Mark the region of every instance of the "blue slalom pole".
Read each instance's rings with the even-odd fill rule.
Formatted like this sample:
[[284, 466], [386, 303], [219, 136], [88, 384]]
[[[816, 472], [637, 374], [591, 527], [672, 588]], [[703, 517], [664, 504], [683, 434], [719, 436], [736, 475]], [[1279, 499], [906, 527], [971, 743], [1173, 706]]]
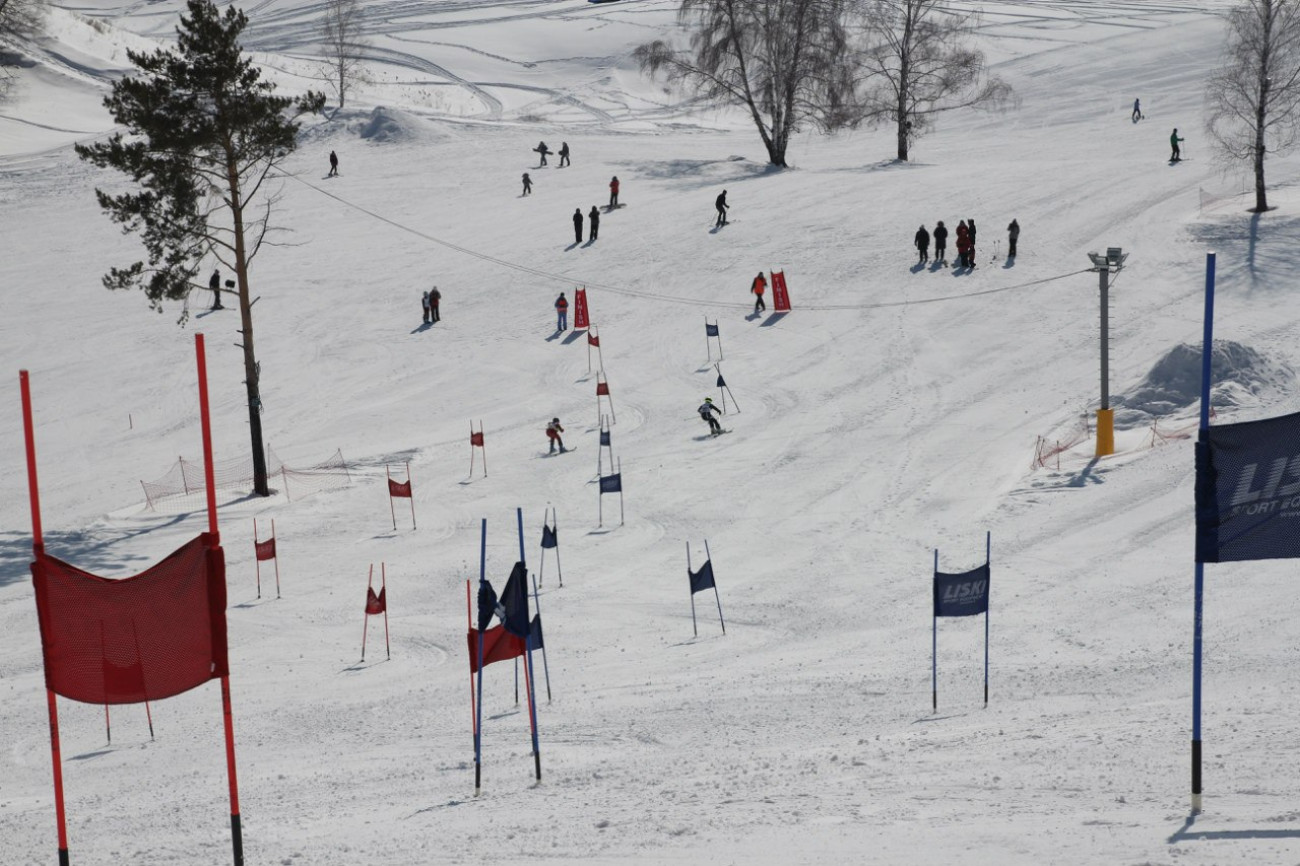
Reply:
[[[690, 587], [689, 595], [691, 602], [691, 607], [693, 627], [693, 635], [698, 638], [698, 629], [695, 608], [693, 600], [694, 594], [693, 586]], [[691, 569], [690, 548], [689, 540], [686, 544], [688, 564], [688, 581], [690, 580], [692, 573]]]
[[[541, 775], [540, 750], [537, 723], [535, 696], [535, 690], [532, 661], [531, 628], [526, 636], [526, 687], [528, 699], [533, 752], [535, 760], [535, 770], [536, 780], [540, 783]], [[522, 513], [522, 508], [517, 508], [517, 515], [520, 558], [521, 563], [526, 563]], [[528, 591], [525, 586], [525, 599]]]
[[[481, 736], [483, 697], [483, 686], [482, 677], [484, 653], [484, 641], [482, 628], [480, 628], [478, 639], [478, 677], [477, 690], [478, 694], [476, 727], [475, 728], [475, 795], [479, 795], [481, 788]], [[486, 545], [486, 518], [482, 518], [481, 535], [480, 591], [485, 581]], [[480, 621], [475, 624], [481, 627]]]
[[[1198, 560], [1195, 564], [1194, 593], [1194, 609], [1192, 723], [1192, 815], [1202, 812], [1202, 737], [1201, 733], [1204, 582], [1204, 564]], [[1200, 418], [1200, 440], [1204, 441], [1208, 438], [1212, 363], [1213, 312], [1216, 254], [1208, 253], [1206, 259], [1206, 277]]]
[[986, 531], [986, 570], [989, 574], [989, 584], [986, 588], [985, 652], [984, 683], [984, 706], [988, 707], [989, 697], [989, 621], [991, 609], [991, 531]]
[[934, 577], [932, 577], [932, 701], [932, 711], [937, 713], [937, 619], [934, 608], [934, 597], [938, 568], [938, 552], [937, 547], [934, 552]]
[[[720, 603], [720, 596], [716, 584], [716, 574], [714, 578], [715, 599], [717, 602], [721, 627], [724, 635], [726, 634], [725, 628], [725, 624]], [[706, 548], [706, 561], [711, 563], [711, 553], [706, 539], [704, 543]]]

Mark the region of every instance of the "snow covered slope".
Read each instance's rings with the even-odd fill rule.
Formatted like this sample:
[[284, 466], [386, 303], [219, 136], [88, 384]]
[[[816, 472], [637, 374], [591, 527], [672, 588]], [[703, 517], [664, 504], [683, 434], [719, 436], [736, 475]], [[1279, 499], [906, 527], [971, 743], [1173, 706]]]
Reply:
[[[232, 682], [246, 851], [249, 864], [472, 863], [1283, 863], [1300, 861], [1292, 564], [1211, 567], [1207, 607], [1206, 815], [1187, 827], [1193, 466], [1189, 439], [1151, 440], [1195, 423], [1195, 406], [1164, 400], [1157, 415], [1125, 414], [1116, 456], [1092, 463], [1090, 441], [1033, 470], [1036, 437], [1066, 440], [1098, 399], [1097, 290], [1086, 252], [1121, 245], [1131, 256], [1112, 286], [1112, 395], [1178, 394], [1178, 345], [1199, 343], [1205, 252], [1219, 252], [1217, 335], [1246, 347], [1219, 421], [1295, 412], [1297, 302], [1295, 158], [1271, 163], [1276, 211], [1253, 218], [1242, 178], [1215, 166], [1201, 132], [1202, 81], [1216, 61], [1224, 3], [1050, 1], [984, 4], [980, 42], [1020, 100], [1007, 115], [952, 114], [899, 165], [889, 131], [798, 139], [789, 171], [771, 172], [743, 115], [699, 108], [635, 72], [635, 44], [675, 30], [669, 0], [368, 3], [373, 77], [337, 116], [312, 122], [288, 167], [278, 221], [293, 232], [257, 258], [253, 274], [267, 441], [291, 467], [343, 453], [354, 469], [348, 488], [300, 499], [234, 500], [220, 510], [229, 567]], [[0, 367], [9, 376], [0, 423], [0, 834], [10, 863], [51, 863], [56, 841], [39, 639], [27, 566], [31, 550], [16, 371], [31, 370], [47, 545], [52, 553], [109, 577], [134, 574], [204, 527], [203, 514], [145, 507], [140, 483], [200, 454], [192, 332], [207, 335], [218, 460], [248, 452], [237, 316], [192, 297], [188, 327], [98, 283], [102, 273], [141, 254], [98, 210], [92, 190], [121, 182], [76, 160], [70, 146], [112, 128], [98, 101], [133, 49], [170, 39], [181, 3], [89, 1], [55, 11], [39, 63], [0, 114]], [[219, 694], [212, 684], [151, 708], [158, 739], [149, 741], [142, 707], [116, 708], [108, 747], [100, 707], [59, 703], [73, 863], [229, 863]], [[565, 587], [547, 562], [542, 598], [553, 700], [539, 705], [543, 783], [534, 787], [526, 708], [516, 707], [509, 663], [486, 669], [484, 795], [475, 799], [465, 641], [465, 579], [477, 579], [480, 520], [488, 519], [488, 574], [499, 589], [518, 554], [514, 508], [523, 507], [529, 566], [537, 571], [541, 514], [549, 502], [559, 511]], [[597, 405], [584, 337], [554, 332], [553, 299], [585, 284], [599, 329], [626, 492], [626, 525], [597, 524]], [[929, 585], [935, 547], [949, 572], [978, 565], [992, 532], [991, 706], [982, 707], [982, 622], [941, 623], [939, 714], [931, 714]], [[312, 86], [321, 3], [275, 0], [251, 6], [247, 44], [288, 92]], [[975, 272], [913, 267], [915, 227], [974, 217], [981, 230]], [[710, 440], [693, 407], [717, 391], [702, 324], [720, 322], [724, 373], [741, 411], [724, 419], [731, 435]], [[359, 650], [366, 571], [386, 563], [393, 659]], [[708, 539], [728, 634], [699, 595], [700, 637], [692, 637], [684, 548]], [[255, 598], [252, 519], [276, 519], [284, 598]], [[385, 514], [384, 465], [410, 462], [419, 529]], [[754, 273], [785, 270], [795, 310], [751, 316]], [[615, 174], [626, 207], [603, 216], [599, 241], [573, 246], [570, 213], [605, 204]], [[484, 423], [491, 474], [469, 478], [468, 425]], [[545, 459], [544, 423], [558, 414], [577, 453]], [[571, 145], [573, 166], [536, 168], [537, 140]], [[443, 322], [422, 329], [418, 296], [435, 283], [443, 294]], [[735, 224], [712, 232], [714, 196], [726, 188]], [[1165, 163], [1172, 127], [1187, 137], [1184, 164]], [[1001, 256], [1012, 217], [1023, 227], [1017, 260]], [[342, 177], [325, 178], [329, 150], [339, 153]], [[1130, 123], [1132, 98], [1141, 97], [1148, 120]]]

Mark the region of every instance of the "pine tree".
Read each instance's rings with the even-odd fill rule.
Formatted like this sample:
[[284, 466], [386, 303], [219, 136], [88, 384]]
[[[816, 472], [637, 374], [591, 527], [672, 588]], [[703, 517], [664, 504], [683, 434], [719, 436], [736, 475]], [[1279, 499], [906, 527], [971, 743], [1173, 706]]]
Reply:
[[102, 281], [108, 289], [142, 288], [152, 307], [161, 312], [163, 301], [182, 299], [201, 284], [195, 281], [203, 256], [212, 254], [236, 275], [254, 470], [254, 493], [269, 495], [260, 416], [259, 366], [255, 357], [248, 267], [268, 235], [275, 196], [264, 187], [271, 173], [296, 148], [297, 118], [323, 108], [325, 95], [311, 92], [297, 99], [274, 95], [274, 87], [242, 52], [238, 40], [248, 21], [243, 12], [230, 6], [222, 16], [211, 0], [188, 0], [188, 14], [181, 17], [176, 50], [160, 49], [149, 55], [128, 50], [128, 57], [139, 73], [116, 82], [104, 103], [117, 123], [126, 128], [104, 142], [77, 146], [78, 156], [102, 168], [113, 168], [129, 176], [140, 190], [116, 195], [96, 189], [98, 203], [125, 232], [138, 232], [149, 258], [124, 268], [113, 267]]

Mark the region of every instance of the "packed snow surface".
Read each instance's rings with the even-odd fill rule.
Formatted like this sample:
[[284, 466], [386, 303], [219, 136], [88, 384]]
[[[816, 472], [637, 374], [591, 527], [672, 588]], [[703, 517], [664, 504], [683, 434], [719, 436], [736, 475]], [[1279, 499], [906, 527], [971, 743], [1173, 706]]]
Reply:
[[[1202, 130], [1204, 80], [1218, 61], [1227, 2], [986, 1], [976, 40], [1018, 98], [1008, 113], [951, 112], [898, 163], [890, 129], [796, 139], [787, 170], [773, 170], [749, 121], [639, 75], [631, 51], [654, 37], [682, 38], [672, 0], [365, 1], [368, 78], [338, 111], [310, 120], [279, 184], [276, 234], [251, 271], [266, 441], [289, 467], [311, 466], [342, 450], [352, 481], [310, 496], [223, 496], [219, 525], [228, 560], [231, 676], [245, 849], [248, 864], [613, 863], [1279, 864], [1300, 862], [1300, 632], [1293, 563], [1262, 562], [1206, 568], [1205, 814], [1188, 822], [1193, 560], [1191, 441], [1140, 420], [1119, 425], [1116, 456], [1094, 461], [1088, 438], [1047, 469], [1032, 469], [1036, 438], [1062, 439], [1098, 407], [1098, 280], [1085, 253], [1119, 245], [1130, 257], [1110, 286], [1110, 393], [1171, 432], [1194, 430], [1207, 251], [1217, 253], [1216, 337], [1239, 347], [1215, 424], [1297, 411], [1297, 158], [1269, 159], [1271, 213], [1251, 215], [1248, 178], [1215, 162]], [[138, 292], [106, 292], [100, 276], [144, 254], [99, 211], [93, 189], [125, 189], [125, 179], [78, 161], [71, 147], [113, 131], [101, 99], [138, 51], [173, 40], [180, 1], [61, 3], [0, 117], [0, 349], [8, 410], [0, 418], [0, 839], [6, 864], [54, 863], [57, 843], [40, 641], [28, 567], [32, 546], [17, 371], [30, 370], [45, 539], [49, 552], [108, 578], [135, 574], [207, 527], [201, 506], [148, 508], [141, 484], [201, 455], [193, 333], [206, 334], [217, 460], [239, 460], [250, 450], [236, 311], [209, 312], [206, 290], [154, 314]], [[230, 863], [229, 805], [217, 684], [150, 706], [115, 707], [108, 745], [103, 707], [58, 702], [73, 864]], [[534, 784], [528, 713], [509, 661], [486, 668], [482, 795], [475, 797], [465, 606], [487, 520], [487, 573], [499, 590], [519, 554], [515, 508], [522, 508], [527, 564], [538, 574], [542, 514], [557, 511], [561, 562], [547, 552], [539, 597], [548, 655], [536, 665], [542, 782]], [[245, 45], [284, 93], [319, 87], [321, 2], [251, 3]], [[983, 706], [983, 619], [939, 623], [938, 712], [931, 712], [931, 570], [960, 571], [982, 564], [991, 533], [990, 702]], [[973, 217], [980, 228], [974, 272], [917, 265], [912, 233]], [[602, 346], [555, 328], [554, 296], [585, 286]], [[606, 494], [598, 527], [598, 417], [609, 412], [625, 498]], [[391, 661], [376, 617], [360, 662], [366, 574], [387, 575]], [[750, 280], [773, 269], [787, 276], [794, 310], [753, 315]], [[253, 520], [263, 537], [275, 519], [282, 597], [255, 584]], [[599, 240], [573, 245], [571, 212], [605, 205], [615, 175], [624, 207], [603, 215]], [[718, 360], [728, 387], [727, 435], [711, 440], [694, 407], [717, 390]], [[687, 549], [698, 568], [708, 540], [726, 632], [711, 593], [688, 596]], [[571, 146], [572, 166], [537, 168], [537, 141]], [[385, 473], [405, 480], [409, 466], [416, 526], [405, 499], [390, 513]], [[545, 422], [557, 415], [574, 454], [546, 457]], [[439, 286], [443, 321], [422, 326], [419, 294]], [[733, 223], [715, 232], [713, 198], [726, 188]], [[470, 474], [469, 428], [483, 423], [486, 447]], [[1166, 163], [1172, 128], [1186, 138], [1182, 164]], [[1018, 257], [1005, 257], [1010, 220], [1022, 226]], [[603, 367], [613, 406], [594, 394]]]

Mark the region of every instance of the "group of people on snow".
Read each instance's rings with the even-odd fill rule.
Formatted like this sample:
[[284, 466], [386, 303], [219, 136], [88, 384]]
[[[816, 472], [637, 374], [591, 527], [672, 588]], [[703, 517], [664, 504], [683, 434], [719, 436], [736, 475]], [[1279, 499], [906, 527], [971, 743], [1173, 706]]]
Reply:
[[[533, 151], [539, 154], [540, 160], [538, 167], [544, 167], [548, 165], [547, 156], [555, 153], [549, 149], [544, 141], [540, 141]], [[558, 167], [563, 167], [571, 165], [570, 158], [570, 150], [567, 142], [563, 142], [558, 152], [560, 159]]]
[[[934, 261], [940, 264], [946, 265], [947, 243], [949, 232], [943, 221], [938, 222], [932, 234], [922, 224], [914, 236], [914, 245], [918, 252], [918, 264], [925, 264], [931, 261], [929, 249], [932, 239], [934, 244]], [[977, 227], [973, 217], [959, 221], [956, 231], [956, 248], [958, 255], [957, 267], [971, 269], [976, 268], [976, 247]], [[1009, 242], [1008, 257], [1013, 259], [1017, 254], [1017, 244], [1020, 231], [1018, 221], [1013, 218], [1007, 229]]]
[[436, 285], [431, 290], [423, 293], [422, 298], [423, 320], [424, 324], [430, 324], [440, 322], [440, 303], [441, 295]]

